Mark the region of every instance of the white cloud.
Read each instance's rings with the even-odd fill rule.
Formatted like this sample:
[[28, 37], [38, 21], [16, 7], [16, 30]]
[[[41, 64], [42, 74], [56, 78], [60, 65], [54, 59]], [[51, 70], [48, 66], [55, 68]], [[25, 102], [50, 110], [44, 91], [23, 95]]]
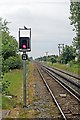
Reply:
[[69, 0], [4, 0], [0, 1], [0, 13], [1, 17], [5, 18], [9, 21], [13, 23], [9, 24], [9, 27], [12, 35], [16, 37], [18, 41], [18, 31], [19, 27], [23, 27], [25, 25], [32, 28], [32, 52], [29, 54], [35, 57], [39, 56], [40, 55], [46, 51], [46, 50], [50, 52], [51, 53], [58, 54], [58, 49], [57, 47], [58, 43], [71, 44], [72, 39], [73, 35], [72, 28], [70, 25], [68, 17], [69, 17]]

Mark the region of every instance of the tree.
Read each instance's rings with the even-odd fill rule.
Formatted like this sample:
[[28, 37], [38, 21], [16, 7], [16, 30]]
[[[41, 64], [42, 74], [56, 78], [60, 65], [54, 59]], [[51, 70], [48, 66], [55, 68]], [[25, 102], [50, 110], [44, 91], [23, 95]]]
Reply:
[[63, 49], [60, 57], [62, 62], [63, 63], [67, 64], [68, 62], [75, 59], [76, 53], [76, 49], [71, 46], [66, 45]]
[[1, 17], [0, 19], [0, 23], [1, 29], [0, 27], [1, 35], [0, 42], [1, 44], [0, 49], [1, 47], [0, 51], [0, 55], [2, 59], [2, 72], [4, 73], [5, 72], [9, 72], [7, 71], [11, 69], [20, 68], [22, 65], [22, 63], [19, 55], [17, 54], [18, 44], [16, 40], [13, 36], [10, 35], [9, 28], [8, 29], [7, 24], [10, 22], [6, 22], [8, 21], [2, 19]]
[[17, 54], [18, 44], [16, 40], [13, 36], [10, 35], [9, 28], [7, 26], [8, 22], [7, 21], [2, 19], [1, 17], [0, 20], [0, 68], [1, 72], [0, 70], [0, 75], [2, 79], [0, 79], [2, 81], [0, 81], [2, 84], [2, 88], [1, 86], [0, 92], [2, 92], [4, 94], [9, 94], [9, 92], [10, 82], [2, 80], [4, 79], [4, 73], [7, 72], [12, 69], [16, 69], [16, 68], [18, 69], [22, 67], [22, 62], [20, 57], [21, 56]]
[[2, 29], [2, 56], [4, 59], [4, 60], [11, 56], [15, 56], [16, 55], [16, 51], [18, 46], [18, 44], [16, 40], [13, 36], [9, 35], [10, 32], [8, 31], [9, 29], [7, 27], [7, 23], [9, 23], [4, 20], [3, 24], [1, 25], [3, 26]]
[[52, 64], [57, 62], [57, 61], [55, 57], [51, 57], [50, 60], [51, 63], [52, 61]]
[[80, 55], [80, 2], [76, 2], [78, 1], [74, 2], [74, 0], [70, 0], [71, 4], [70, 5], [70, 13], [72, 15], [68, 18], [71, 20], [71, 25], [75, 25], [74, 26], [73, 32], [74, 30], [76, 32], [76, 36], [77, 37], [73, 38], [73, 44], [76, 48], [77, 52], [78, 50], [78, 55]]

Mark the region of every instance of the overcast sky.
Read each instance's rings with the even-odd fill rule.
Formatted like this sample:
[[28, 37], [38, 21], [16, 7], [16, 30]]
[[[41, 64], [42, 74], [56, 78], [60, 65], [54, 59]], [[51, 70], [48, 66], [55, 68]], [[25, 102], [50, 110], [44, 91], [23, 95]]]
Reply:
[[17, 41], [18, 41], [18, 32], [19, 28], [23, 28], [24, 25], [28, 27], [31, 27], [32, 31], [31, 48], [32, 49], [30, 53], [29, 52], [29, 56], [31, 56], [35, 58], [40, 56], [44, 56], [47, 51], [49, 55], [52, 54], [58, 54], [58, 44], [60, 44], [71, 45], [74, 36], [74, 32], [72, 31], [73, 27], [70, 25], [70, 21], [68, 17], [70, 16], [70, 0], [0, 0], [0, 15], [3, 19], [7, 19], [7, 21], [11, 22], [9, 25], [10, 31], [12, 36], [16, 37]]

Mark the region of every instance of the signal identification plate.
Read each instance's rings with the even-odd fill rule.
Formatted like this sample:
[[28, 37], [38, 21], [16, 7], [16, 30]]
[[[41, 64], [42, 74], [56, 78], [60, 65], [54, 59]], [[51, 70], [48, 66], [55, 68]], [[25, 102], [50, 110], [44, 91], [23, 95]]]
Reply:
[[28, 58], [27, 54], [22, 54], [22, 60], [27, 60]]

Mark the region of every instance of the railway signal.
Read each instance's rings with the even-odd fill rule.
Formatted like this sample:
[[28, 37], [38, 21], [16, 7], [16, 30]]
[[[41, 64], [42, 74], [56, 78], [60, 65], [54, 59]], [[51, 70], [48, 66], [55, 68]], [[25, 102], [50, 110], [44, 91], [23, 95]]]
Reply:
[[20, 28], [19, 31], [19, 50], [23, 52], [24, 51], [30, 52], [31, 50], [31, 28], [26, 28], [28, 29], [23, 28], [25, 29]]
[[22, 54], [23, 66], [23, 108], [26, 108], [27, 107], [26, 102], [26, 61], [28, 58], [28, 54], [27, 56], [26, 52], [30, 52], [31, 50], [31, 28], [26, 28], [24, 25], [24, 28], [19, 28], [19, 51], [24, 53]]
[[31, 52], [30, 39], [29, 37], [20, 37], [19, 40], [19, 49], [23, 51], [24, 50], [29, 52], [30, 50]]

